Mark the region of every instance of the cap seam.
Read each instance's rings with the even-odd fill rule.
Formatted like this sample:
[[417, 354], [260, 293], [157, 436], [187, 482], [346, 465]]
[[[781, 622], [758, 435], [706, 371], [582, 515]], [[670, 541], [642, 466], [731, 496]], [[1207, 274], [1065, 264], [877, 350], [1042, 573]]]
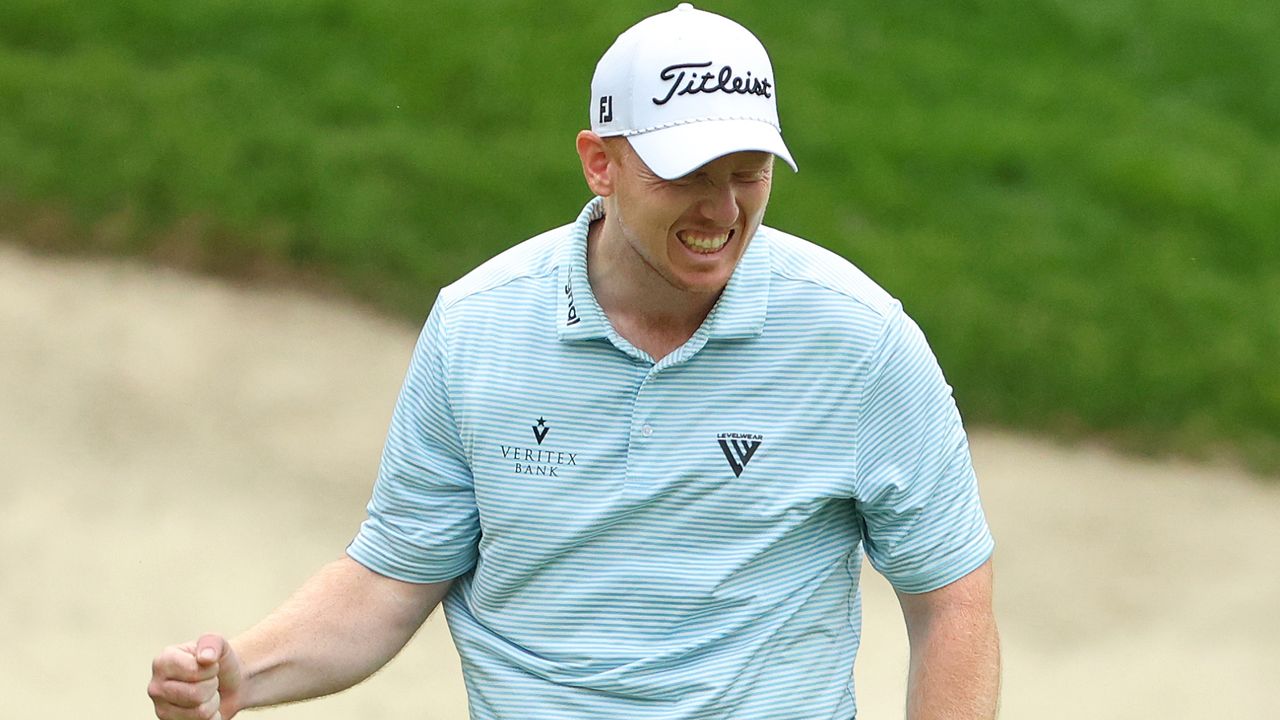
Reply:
[[637, 135], [678, 126], [703, 122], [734, 120], [741, 120], [758, 122], [769, 126], [781, 133], [780, 125], [757, 117], [745, 116], [709, 116], [684, 119], [647, 127], [634, 129], [620, 129], [609, 132], [606, 136], [620, 135], [625, 136]]

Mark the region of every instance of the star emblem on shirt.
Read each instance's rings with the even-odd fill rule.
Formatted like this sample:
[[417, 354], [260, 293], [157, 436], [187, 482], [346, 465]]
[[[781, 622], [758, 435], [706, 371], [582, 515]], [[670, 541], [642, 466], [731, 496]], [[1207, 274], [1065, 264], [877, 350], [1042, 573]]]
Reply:
[[539, 446], [543, 442], [550, 429], [543, 417], [539, 417], [536, 425], [532, 426], [535, 438]]

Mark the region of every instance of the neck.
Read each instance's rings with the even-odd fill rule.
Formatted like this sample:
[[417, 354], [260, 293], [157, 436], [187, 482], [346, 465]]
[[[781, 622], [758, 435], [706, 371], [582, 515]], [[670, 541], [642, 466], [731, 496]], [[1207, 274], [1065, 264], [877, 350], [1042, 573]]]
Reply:
[[722, 290], [712, 293], [697, 293], [675, 287], [650, 266], [627, 242], [612, 216], [607, 216], [591, 225], [588, 235], [587, 269], [589, 281], [597, 301], [615, 330], [635, 346], [647, 352], [656, 360], [684, 344], [702, 324], [720, 296]]

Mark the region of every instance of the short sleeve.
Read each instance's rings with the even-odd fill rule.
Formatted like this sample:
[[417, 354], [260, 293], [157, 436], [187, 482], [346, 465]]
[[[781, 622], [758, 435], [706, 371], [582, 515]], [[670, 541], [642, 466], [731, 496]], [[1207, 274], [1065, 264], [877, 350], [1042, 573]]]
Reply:
[[992, 553], [993, 541], [982, 509], [966, 436], [951, 391], [919, 327], [895, 304], [868, 362], [859, 401], [859, 418], [856, 433], [856, 468], [855, 493], [867, 556], [871, 563], [897, 590], [908, 593], [923, 593], [956, 581], [984, 563]]
[[378, 573], [401, 580], [420, 583], [445, 581], [468, 572], [475, 565], [480, 532], [471, 471], [460, 439], [448, 394], [448, 367], [445, 311], [438, 300], [419, 338], [393, 414], [367, 516], [346, 552], [350, 557]]

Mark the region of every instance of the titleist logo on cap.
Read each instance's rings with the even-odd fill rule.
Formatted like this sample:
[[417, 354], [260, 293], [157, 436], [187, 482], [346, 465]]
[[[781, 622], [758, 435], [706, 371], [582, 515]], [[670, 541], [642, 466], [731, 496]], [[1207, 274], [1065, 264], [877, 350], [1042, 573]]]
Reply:
[[669, 83], [665, 97], [651, 99], [655, 105], [664, 105], [677, 95], [683, 96], [717, 92], [733, 94], [749, 94], [770, 98], [772, 84], [769, 79], [753, 78], [749, 70], [744, 76], [735, 75], [731, 65], [723, 65], [718, 72], [697, 73], [697, 69], [708, 68], [714, 65], [713, 61], [699, 63], [679, 63], [668, 66], [659, 73], [659, 78]]
[[667, 181], [681, 177], [722, 156], [745, 151], [772, 153], [794, 168], [795, 163], [781, 136], [776, 103], [778, 94], [771, 61], [763, 45], [749, 30], [730, 19], [682, 4], [674, 10], [645, 18], [622, 33], [601, 57], [592, 76], [589, 114], [592, 130], [602, 137], [625, 136], [634, 151], [655, 175]]

